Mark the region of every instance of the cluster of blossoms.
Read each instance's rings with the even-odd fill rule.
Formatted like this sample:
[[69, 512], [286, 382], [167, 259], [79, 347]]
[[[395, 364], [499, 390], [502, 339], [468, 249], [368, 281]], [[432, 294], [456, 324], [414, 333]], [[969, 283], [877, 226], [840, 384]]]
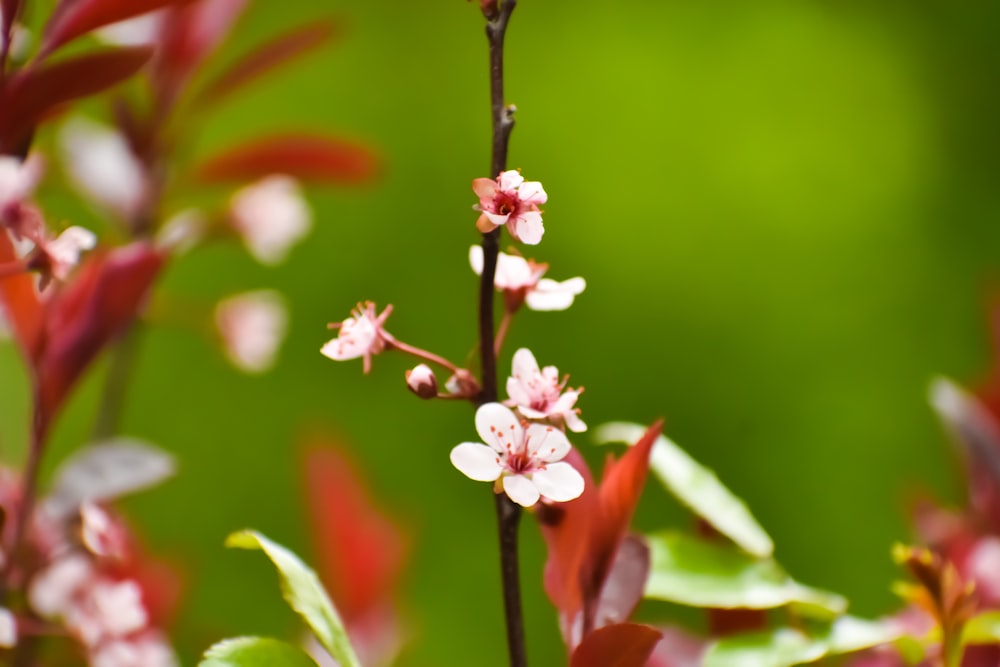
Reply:
[[[450, 458], [455, 467], [473, 480], [493, 482], [497, 493], [505, 493], [516, 503], [530, 508], [541, 500], [561, 503], [577, 498], [584, 491], [584, 479], [574, 467], [563, 460], [573, 448], [564, 431], [581, 432], [587, 430], [576, 406], [581, 391], [567, 387], [568, 377], [561, 378], [555, 366], [540, 367], [532, 352], [524, 347], [514, 352], [512, 373], [506, 383], [507, 401], [483, 403], [477, 410], [474, 424], [483, 442], [464, 442], [452, 449]], [[371, 370], [372, 357], [391, 348], [417, 356], [423, 362], [405, 373], [408, 388], [421, 398], [460, 398], [478, 402], [481, 386], [472, 372], [439, 356], [402, 342], [385, 330], [385, 322], [393, 308], [389, 305], [379, 314], [374, 303], [359, 304], [350, 317], [329, 327], [339, 329], [338, 336], [321, 347], [321, 354], [338, 361], [361, 358], [365, 374]], [[485, 234], [504, 224], [513, 238], [527, 244], [538, 244], [544, 232], [539, 206], [548, 200], [540, 182], [528, 182], [516, 171], [504, 171], [495, 179], [474, 179], [472, 188], [479, 199], [477, 229]], [[587, 286], [581, 277], [559, 282], [544, 277], [549, 265], [512, 254], [499, 253], [493, 286], [504, 295], [504, 316], [494, 343], [498, 351], [511, 318], [523, 305], [538, 311], [565, 310]], [[469, 261], [475, 274], [482, 275], [484, 260], [482, 246], [471, 247]], [[442, 394], [430, 363], [441, 367], [450, 374]]]
[[[33, 511], [24, 549], [29, 558], [21, 557], [16, 568], [5, 566], [8, 576], [27, 578], [26, 606], [19, 610], [0, 608], [0, 647], [12, 648], [33, 635], [53, 633], [68, 636], [74, 645], [65, 647], [70, 654], [83, 655], [91, 667], [176, 667], [178, 662], [163, 632], [152, 620], [162, 611], [152, 605], [154, 582], [145, 580], [125, 523], [105, 507], [88, 501], [70, 508], [56, 496], [52, 496]], [[16, 512], [21, 492], [16, 475], [4, 470], [0, 480], [3, 507], [9, 516]]]

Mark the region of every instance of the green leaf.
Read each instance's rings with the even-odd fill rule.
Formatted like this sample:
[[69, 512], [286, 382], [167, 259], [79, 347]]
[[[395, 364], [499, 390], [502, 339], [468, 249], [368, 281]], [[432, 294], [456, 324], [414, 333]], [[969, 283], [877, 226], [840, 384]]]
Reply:
[[901, 632], [881, 623], [845, 616], [833, 622], [829, 628], [818, 634], [810, 636], [798, 630], [787, 628], [731, 636], [719, 640], [710, 645], [704, 657], [703, 667], [783, 667], [814, 662], [824, 657], [849, 653], [896, 641], [901, 636]]
[[238, 637], [224, 640], [214, 645], [206, 651], [198, 667], [316, 667], [316, 663], [300, 648], [279, 640], [260, 637]]
[[962, 639], [963, 644], [991, 644], [1000, 642], [1000, 611], [988, 611], [977, 615], [968, 621], [965, 627]]
[[796, 603], [804, 614], [824, 616], [839, 615], [846, 610], [847, 602], [842, 596], [803, 585], [795, 581], [773, 559], [757, 559], [727, 544], [710, 542], [680, 533], [663, 532], [646, 536], [651, 556], [650, 574], [645, 589], [645, 597], [698, 607], [768, 609]]
[[261, 549], [271, 560], [279, 571], [282, 593], [287, 602], [305, 621], [320, 642], [339, 663], [343, 667], [360, 667], [360, 663], [350, 643], [342, 621], [314, 571], [307, 566], [291, 551], [251, 529], [230, 534], [226, 541], [226, 546], [247, 549]]
[[[668, 491], [716, 529], [749, 553], [764, 558], [773, 554], [774, 547], [773, 541], [752, 515], [744, 502], [732, 493], [718, 478], [713, 471], [701, 465], [674, 443], [661, 434], [652, 449], [650, 464], [653, 471]], [[620, 422], [613, 422], [597, 427], [595, 437], [600, 444], [615, 442], [633, 443], [639, 440], [646, 431], [645, 427], [635, 424]]]

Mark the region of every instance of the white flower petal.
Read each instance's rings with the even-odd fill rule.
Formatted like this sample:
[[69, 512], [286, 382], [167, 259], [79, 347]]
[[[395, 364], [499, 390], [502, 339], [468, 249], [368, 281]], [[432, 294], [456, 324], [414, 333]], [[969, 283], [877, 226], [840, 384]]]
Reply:
[[540, 494], [534, 483], [523, 475], [508, 475], [503, 478], [503, 487], [508, 496], [515, 502], [525, 507], [530, 507], [536, 504], [540, 498]]
[[536, 311], [551, 311], [564, 310], [573, 304], [575, 296], [583, 292], [586, 286], [585, 279], [577, 277], [564, 281], [560, 283], [550, 279], [540, 279], [534, 290], [527, 293], [526, 298], [526, 303], [529, 308]]
[[491, 448], [480, 443], [465, 442], [454, 447], [451, 452], [450, 459], [453, 465], [461, 472], [471, 479], [478, 481], [495, 481], [500, 475], [503, 469], [498, 459], [498, 454]]
[[512, 375], [519, 380], [528, 380], [535, 376], [539, 371], [539, 367], [536, 359], [531, 351], [526, 348], [520, 348], [515, 352], [512, 362]]
[[503, 214], [503, 215], [492, 213], [488, 211], [484, 211], [483, 214], [488, 218], [490, 222], [496, 226], [503, 225], [507, 223], [510, 216], [509, 214]]
[[498, 181], [499, 189], [502, 191], [507, 191], [517, 189], [524, 181], [523, 176], [516, 170], [503, 171], [499, 176]]
[[547, 199], [547, 195], [543, 188], [541, 183], [536, 180], [531, 182], [523, 182], [518, 188], [518, 195], [522, 202], [526, 204], [540, 205], [546, 203]]
[[321, 353], [331, 359], [341, 361], [361, 357], [370, 351], [377, 335], [377, 329], [367, 316], [358, 318], [349, 318], [342, 323], [338, 337], [326, 343], [321, 349]]
[[570, 451], [571, 446], [565, 435], [559, 430], [552, 426], [544, 424], [530, 424], [526, 436], [529, 451], [532, 455], [545, 462], [553, 462], [562, 460]]
[[521, 214], [513, 221], [515, 227], [513, 235], [524, 244], [529, 245], [535, 245], [539, 243], [543, 237], [544, 231], [541, 213], [534, 211], [528, 211]]
[[498, 451], [505, 451], [513, 443], [518, 448], [523, 441], [524, 433], [517, 417], [511, 410], [499, 403], [486, 403], [477, 410], [475, 417], [476, 429], [485, 444]]
[[236, 295], [218, 303], [215, 314], [216, 325], [222, 337], [227, 357], [238, 368], [248, 373], [262, 373], [273, 366], [277, 352], [285, 336], [288, 318], [286, 305], [281, 295], [274, 290], [260, 290]]
[[567, 428], [571, 431], [578, 433], [587, 431], [587, 426], [575, 411], [568, 411], [562, 414]]
[[585, 484], [584, 480], [580, 474], [571, 464], [564, 462], [558, 462], [547, 465], [546, 469], [533, 473], [533, 480], [540, 493], [547, 498], [559, 502], [564, 502], [575, 499], [583, 493]]
[[535, 282], [535, 278], [529, 264], [524, 258], [514, 255], [508, 255], [501, 252], [498, 256], [494, 282], [497, 289], [503, 290], [512, 289], [519, 289], [523, 287], [531, 287]]
[[483, 250], [480, 245], [474, 245], [470, 247], [469, 256], [470, 265], [476, 275], [481, 275], [482, 273], [484, 261]]

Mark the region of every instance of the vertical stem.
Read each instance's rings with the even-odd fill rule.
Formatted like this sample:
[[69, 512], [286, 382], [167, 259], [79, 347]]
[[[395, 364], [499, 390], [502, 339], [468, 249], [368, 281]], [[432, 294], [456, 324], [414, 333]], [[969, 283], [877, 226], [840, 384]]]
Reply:
[[106, 439], [118, 433], [133, 362], [138, 351], [141, 333], [139, 323], [133, 321], [118, 339], [111, 351], [109, 366], [105, 379], [102, 395], [94, 428], [94, 440]]
[[[494, 495], [497, 518], [509, 660], [510, 667], [526, 667], [527, 663], [520, 589], [518, 551], [518, 532], [521, 508], [502, 493]], [[517, 0], [482, 2], [483, 12], [487, 20], [486, 31], [489, 44], [490, 79], [492, 122], [492, 142], [491, 177], [497, 177], [506, 167], [509, 138], [513, 126], [512, 107], [507, 107], [504, 102], [503, 57], [504, 37], [509, 19]], [[481, 404], [497, 400], [497, 363], [494, 332], [494, 282], [501, 227], [483, 235], [482, 242], [484, 262], [480, 285], [479, 317], [480, 348], [482, 372], [482, 390], [477, 403]]]

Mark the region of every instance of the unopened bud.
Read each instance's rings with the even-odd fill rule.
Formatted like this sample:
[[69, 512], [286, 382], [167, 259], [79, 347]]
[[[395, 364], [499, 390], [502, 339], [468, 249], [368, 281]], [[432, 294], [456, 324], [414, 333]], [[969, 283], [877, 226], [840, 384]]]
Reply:
[[446, 388], [449, 393], [458, 396], [470, 398], [476, 396], [480, 391], [480, 387], [475, 377], [467, 369], [459, 369], [446, 381]]
[[411, 370], [407, 370], [405, 374], [407, 385], [410, 390], [419, 397], [423, 399], [427, 399], [436, 398], [438, 391], [438, 387], [437, 380], [432, 370], [426, 364], [420, 364]]

